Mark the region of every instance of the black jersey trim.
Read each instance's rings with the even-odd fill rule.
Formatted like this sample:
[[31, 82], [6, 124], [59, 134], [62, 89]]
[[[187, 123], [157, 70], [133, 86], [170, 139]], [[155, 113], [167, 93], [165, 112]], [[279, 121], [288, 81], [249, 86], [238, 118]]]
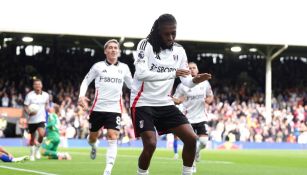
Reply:
[[141, 44], [139, 49], [141, 50], [145, 50], [147, 43], [147, 41], [143, 41]]

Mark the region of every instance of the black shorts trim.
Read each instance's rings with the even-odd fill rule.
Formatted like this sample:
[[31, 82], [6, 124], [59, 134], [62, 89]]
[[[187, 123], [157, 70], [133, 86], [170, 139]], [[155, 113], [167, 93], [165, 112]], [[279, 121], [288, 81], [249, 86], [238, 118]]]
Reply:
[[30, 134], [31, 134], [35, 133], [38, 128], [45, 128], [45, 122], [42, 122], [38, 123], [34, 123], [28, 124], [28, 130]]
[[135, 136], [140, 138], [140, 134], [145, 131], [155, 131], [157, 130], [159, 135], [170, 133], [170, 129], [177, 127], [184, 124], [188, 124], [189, 123], [187, 119], [177, 107], [173, 105], [169, 105], [171, 106], [154, 107], [146, 106], [131, 108], [132, 114], [132, 119], [135, 131]]
[[191, 124], [194, 131], [197, 135], [208, 135], [208, 132], [207, 127], [208, 123], [205, 121], [203, 122]]
[[120, 130], [121, 117], [121, 113], [105, 112], [92, 111], [89, 117], [89, 130], [92, 132], [96, 132], [102, 127], [109, 129]]

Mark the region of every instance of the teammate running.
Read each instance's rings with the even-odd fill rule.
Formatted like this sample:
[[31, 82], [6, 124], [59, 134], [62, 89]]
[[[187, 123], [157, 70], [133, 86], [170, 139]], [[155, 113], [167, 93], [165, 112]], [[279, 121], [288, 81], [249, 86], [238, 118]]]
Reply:
[[[211, 104], [213, 100], [213, 93], [211, 89], [210, 83], [208, 81], [204, 81], [191, 88], [184, 85], [182, 83], [178, 85], [175, 93], [173, 97], [175, 104], [183, 103], [183, 113], [185, 114], [192, 126], [194, 131], [198, 136], [198, 142], [196, 152], [196, 161], [200, 161], [200, 153], [201, 149], [205, 148], [208, 141], [208, 127], [207, 129], [208, 119], [207, 114], [205, 110], [205, 103]], [[191, 72], [192, 77], [197, 76], [199, 72], [196, 63], [190, 61], [189, 68]], [[196, 172], [196, 166], [194, 162], [193, 172]], [[182, 97], [186, 97], [183, 99]]]
[[[42, 86], [43, 88], [42, 81], [39, 79], [34, 79], [33, 82], [33, 91], [29, 92], [26, 96], [24, 103], [24, 112], [25, 112], [24, 116], [28, 116], [28, 129], [31, 136], [30, 139], [31, 152], [30, 155], [30, 160], [33, 161], [36, 159], [40, 159], [40, 157], [41, 157], [39, 148], [40, 148], [42, 142], [45, 135], [45, 130], [46, 114], [47, 108], [49, 101], [49, 96], [47, 92], [42, 91]], [[37, 112], [31, 112], [28, 107], [32, 104], [35, 104], [39, 106], [39, 108]], [[36, 141], [36, 130], [38, 133], [38, 138]]]
[[125, 83], [130, 90], [131, 87], [132, 79], [130, 71], [127, 65], [118, 61], [118, 59], [120, 52], [120, 46], [117, 40], [113, 39], [106, 42], [104, 46], [104, 52], [106, 56], [106, 60], [94, 64], [82, 82], [80, 89], [79, 99], [78, 103], [84, 110], [89, 99], [85, 96], [89, 84], [95, 79], [95, 86], [96, 92], [92, 107], [91, 106], [89, 119], [90, 125], [90, 134], [88, 140], [89, 145], [92, 147], [91, 154], [92, 159], [96, 159], [96, 150], [98, 145], [97, 138], [99, 133], [99, 129], [103, 126], [107, 129], [107, 134], [108, 146], [106, 156], [106, 166], [104, 171], [104, 175], [110, 175], [113, 167], [117, 153], [117, 141], [119, 134], [122, 108], [121, 104], [123, 83]]

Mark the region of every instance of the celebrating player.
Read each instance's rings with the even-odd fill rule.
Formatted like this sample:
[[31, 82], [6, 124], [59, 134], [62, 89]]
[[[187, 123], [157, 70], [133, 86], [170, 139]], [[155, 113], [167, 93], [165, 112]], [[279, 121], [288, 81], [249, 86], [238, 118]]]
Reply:
[[143, 149], [138, 161], [138, 175], [145, 175], [150, 174], [148, 170], [152, 156], [156, 148], [157, 139], [156, 136], [156, 128], [159, 134], [171, 132], [177, 135], [183, 141], [184, 145], [182, 154], [183, 162], [183, 175], [188, 175], [192, 174], [192, 167], [195, 155], [196, 143], [197, 137], [187, 119], [175, 106], [170, 94], [176, 77], [180, 77], [181, 82], [187, 86], [192, 87], [201, 82], [211, 78], [211, 74], [200, 74], [192, 78], [188, 69], [187, 57], [184, 48], [174, 41], [176, 36], [176, 19], [170, 14], [163, 14], [155, 21], [148, 37], [139, 42], [135, 56], [135, 63], [136, 71], [134, 75], [134, 82], [131, 92], [131, 108], [136, 137], [141, 136], [143, 144]]

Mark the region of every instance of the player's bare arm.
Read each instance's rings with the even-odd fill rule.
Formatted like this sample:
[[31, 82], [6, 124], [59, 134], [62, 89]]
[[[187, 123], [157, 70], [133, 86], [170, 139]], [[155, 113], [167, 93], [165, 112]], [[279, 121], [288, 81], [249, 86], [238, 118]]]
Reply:
[[189, 75], [190, 75], [190, 71], [188, 70], [182, 69], [178, 69], [176, 72], [176, 77], [181, 77], [179, 76], [184, 77], [185, 77]]
[[85, 96], [81, 96], [80, 98], [79, 96], [78, 105], [84, 110], [88, 109], [87, 108], [87, 105], [90, 100], [86, 97]]
[[196, 75], [193, 79], [193, 83], [196, 83], [197, 84], [207, 80], [210, 80], [212, 77], [212, 75], [208, 73], [204, 73]]
[[211, 96], [207, 96], [205, 99], [205, 103], [210, 104], [213, 102], [214, 96], [213, 95]]
[[182, 96], [178, 98], [173, 97], [173, 102], [174, 100], [175, 105], [179, 105], [180, 104], [184, 101], [186, 97]]

